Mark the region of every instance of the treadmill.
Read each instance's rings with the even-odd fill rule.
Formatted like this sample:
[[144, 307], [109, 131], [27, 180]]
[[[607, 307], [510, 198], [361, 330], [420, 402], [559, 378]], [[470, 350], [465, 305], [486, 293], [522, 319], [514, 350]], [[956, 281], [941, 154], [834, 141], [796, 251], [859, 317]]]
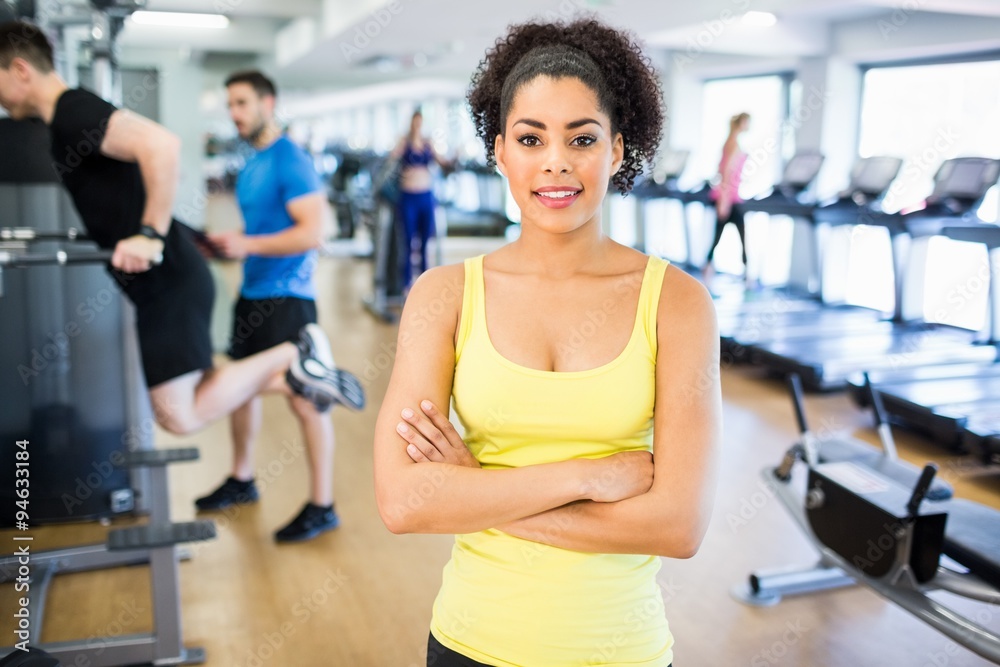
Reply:
[[[893, 422], [928, 435], [936, 441], [958, 452], [976, 450], [981, 452], [985, 462], [1000, 452], [1000, 380], [1000, 363], [939, 366], [873, 374], [870, 379], [881, 395], [887, 411]], [[985, 244], [990, 254], [990, 269], [987, 323], [985, 329], [985, 343], [992, 345], [1000, 344], [1000, 225], [982, 225], [971, 227], [944, 228], [942, 234], [952, 239]], [[849, 390], [857, 402], [864, 404], [868, 395], [862, 376], [850, 377]]]
[[[816, 266], [810, 266], [806, 268], [807, 275], [799, 280], [791, 275], [787, 284], [776, 288], [747, 291], [741, 282], [732, 288], [714, 294], [716, 309], [719, 317], [720, 331], [738, 328], [738, 321], [749, 313], [762, 312], [816, 311], [821, 307], [810, 284]], [[742, 212], [760, 211], [775, 215], [789, 215], [795, 218], [808, 217], [815, 204], [805, 193], [818, 175], [824, 156], [814, 151], [802, 151], [794, 155], [785, 166], [781, 180], [764, 196], [735, 204]], [[699, 201], [706, 207], [711, 206], [710, 188], [708, 183], [701, 190], [689, 194], [689, 201]], [[811, 237], [811, 225], [805, 220]], [[723, 342], [729, 338], [723, 334]]]
[[[785, 204], [785, 210], [791, 210], [795, 206], [796, 214], [811, 224], [813, 237], [813, 260], [817, 265], [815, 272], [818, 276], [816, 295], [818, 304], [826, 307], [807, 310], [784, 308], [784, 302], [775, 302], [772, 308], [739, 313], [722, 319], [720, 326], [723, 347], [734, 353], [745, 351], [749, 346], [781, 339], [823, 334], [834, 330], [845, 333], [871, 331], [873, 327], [890, 326], [888, 319], [891, 314], [864, 307], [844, 304], [832, 304], [826, 300], [823, 279], [823, 249], [825, 233], [829, 227], [855, 225], [861, 221], [881, 214], [881, 203], [903, 162], [898, 158], [881, 156], [858, 159], [852, 170], [848, 188], [831, 201], [819, 205]], [[876, 324], [884, 320], [884, 325]]]
[[667, 199], [680, 202], [682, 209], [682, 226], [687, 260], [680, 266], [691, 269], [696, 268], [692, 258], [691, 236], [687, 224], [687, 216], [683, 214], [688, 193], [678, 188], [678, 182], [686, 167], [690, 154], [690, 150], [669, 150], [664, 153], [653, 173], [637, 182], [631, 191], [638, 201], [636, 207], [636, 249], [646, 252], [646, 236], [647, 214], [645, 208], [648, 201]]
[[849, 376], [862, 371], [882, 371], [945, 364], [974, 363], [991, 363], [997, 359], [997, 347], [977, 340], [979, 333], [947, 325], [926, 323], [918, 317], [909, 318], [904, 307], [904, 286], [918, 284], [913, 278], [916, 263], [902, 261], [912, 240], [938, 234], [944, 227], [975, 224], [974, 212], [987, 191], [1000, 178], [1000, 160], [981, 158], [955, 158], [945, 162], [936, 174], [934, 191], [928, 199], [926, 208], [909, 214], [875, 214], [864, 222], [888, 226], [893, 239], [895, 265], [907, 269], [897, 274], [897, 311], [900, 321], [894, 322], [889, 330], [882, 328], [869, 334], [857, 332], [851, 334], [813, 335], [756, 344], [749, 351], [753, 361], [778, 374], [799, 373], [806, 387], [814, 391], [825, 391], [844, 388]]

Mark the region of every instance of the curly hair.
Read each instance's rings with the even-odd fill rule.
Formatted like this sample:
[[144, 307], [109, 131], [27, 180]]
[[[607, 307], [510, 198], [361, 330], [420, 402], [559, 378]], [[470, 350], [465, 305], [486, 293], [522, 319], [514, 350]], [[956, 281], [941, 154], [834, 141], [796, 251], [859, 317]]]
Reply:
[[516, 94], [522, 86], [540, 76], [577, 78], [595, 92], [600, 109], [610, 117], [613, 132], [621, 132], [624, 145], [624, 157], [621, 169], [612, 177], [612, 183], [623, 195], [630, 190], [635, 179], [652, 160], [658, 147], [664, 116], [663, 96], [658, 76], [649, 59], [643, 53], [630, 34], [608, 27], [591, 17], [570, 22], [544, 23], [530, 22], [510, 27], [506, 36], [499, 38], [480, 63], [472, 78], [468, 99], [478, 135], [484, 142], [489, 164], [495, 164], [494, 141], [496, 136], [505, 134], [505, 123]]

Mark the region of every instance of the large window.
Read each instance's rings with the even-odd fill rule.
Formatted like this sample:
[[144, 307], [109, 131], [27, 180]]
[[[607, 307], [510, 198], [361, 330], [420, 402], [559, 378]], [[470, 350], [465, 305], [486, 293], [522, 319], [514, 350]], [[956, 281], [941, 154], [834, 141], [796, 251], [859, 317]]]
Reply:
[[[749, 129], [740, 139], [741, 147], [748, 155], [742, 174], [740, 193], [742, 197], [749, 198], [762, 194], [779, 180], [783, 164], [792, 149], [793, 134], [786, 131], [786, 120], [788, 115], [790, 87], [783, 76], [770, 75], [705, 81], [703, 88], [701, 132], [692, 154], [687, 172], [689, 177], [701, 181], [713, 179], [717, 174], [723, 145], [729, 133], [731, 118], [744, 111], [752, 116]], [[748, 255], [762, 258], [766, 244], [781, 243], [790, 240], [790, 228], [785, 229], [781, 223], [776, 226], [750, 219], [748, 223]], [[728, 224], [715, 256], [716, 267], [723, 272], [738, 273], [743, 270], [739, 238], [733, 226]], [[773, 252], [766, 263], [752, 261], [751, 272], [771, 282], [781, 282], [787, 275], [787, 262], [778, 257], [781, 252]], [[695, 218], [692, 224], [692, 251], [697, 259], [705, 256], [712, 239], [713, 226]], [[776, 269], [780, 275], [776, 278], [762, 275], [765, 269]]]
[[[949, 158], [967, 156], [1000, 157], [1000, 61], [954, 63], [874, 68], [865, 73], [860, 122], [859, 154], [863, 157], [885, 155], [903, 158], [903, 165], [883, 205], [889, 212], [919, 207], [932, 188], [934, 174], [943, 161]], [[926, 319], [975, 329], [983, 324], [984, 297], [956, 300], [953, 295], [963, 284], [980, 279], [975, 271], [984, 261], [980, 257], [985, 251], [963, 244], [933, 239], [926, 255], [923, 313]], [[890, 269], [888, 259], [883, 251], [881, 261], [863, 262], [870, 268], [852, 273], [848, 288], [848, 301], [868, 305], [872, 282]], [[994, 222], [998, 216], [997, 186], [993, 186], [977, 213], [983, 220]], [[864, 245], [871, 235], [855, 235], [853, 246]], [[852, 247], [852, 253], [867, 254], [870, 248]]]
[[[935, 171], [945, 159], [962, 156], [979, 156], [1000, 158], [1000, 61], [986, 61], [869, 69], [865, 75], [861, 114], [859, 152], [861, 156], [888, 155], [904, 158], [903, 167], [885, 202], [887, 210], [898, 210], [918, 205], [930, 192]], [[994, 187], [978, 213], [986, 221], [997, 221], [997, 195]]]
[[780, 175], [782, 163], [782, 130], [787, 108], [785, 81], [779, 75], [766, 76], [706, 81], [703, 88], [702, 115], [702, 128], [689, 169], [703, 179], [710, 179], [717, 173], [723, 145], [729, 133], [731, 117], [742, 112], [750, 113], [751, 119], [749, 130], [741, 138], [741, 146], [749, 155], [744, 169], [740, 193], [745, 197], [757, 195], [771, 187]]

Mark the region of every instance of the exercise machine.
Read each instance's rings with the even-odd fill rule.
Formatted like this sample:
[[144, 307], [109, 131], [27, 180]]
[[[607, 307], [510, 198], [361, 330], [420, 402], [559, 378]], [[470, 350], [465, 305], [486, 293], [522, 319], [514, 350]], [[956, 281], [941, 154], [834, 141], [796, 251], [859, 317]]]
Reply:
[[[929, 465], [918, 471], [910, 466], [911, 483], [885, 474], [885, 469], [862, 459], [824, 460], [824, 452], [831, 440], [814, 436], [806, 426], [800, 381], [792, 374], [789, 382], [802, 439], [788, 450], [780, 465], [762, 470], [765, 481], [819, 553], [817, 565], [800, 570], [784, 570], [751, 574], [748, 582], [735, 587], [731, 593], [740, 601], [756, 606], [776, 605], [784, 596], [808, 593], [857, 583], [864, 585], [971, 651], [991, 661], [1000, 663], [1000, 636], [927, 595], [938, 589], [992, 605], [1000, 604], [1000, 511], [957, 498], [946, 499], [934, 493], [936, 467]], [[876, 392], [872, 392], [872, 402], [885, 450], [876, 461], [887, 461], [891, 446], [891, 435]], [[870, 448], [865, 442], [855, 444], [861, 449]]]
[[828, 335], [832, 332], [847, 333], [877, 329], [879, 320], [887, 320], [890, 315], [873, 309], [841, 303], [829, 295], [827, 274], [832, 272], [824, 250], [829, 230], [833, 227], [857, 224], [881, 212], [880, 204], [902, 165], [898, 158], [876, 156], [859, 159], [853, 167], [848, 188], [832, 200], [821, 203], [806, 203], [788, 200], [784, 197], [762, 207], [789, 215], [811, 226], [814, 241], [812, 257], [817, 267], [808, 271], [818, 277], [815, 293], [801, 298], [804, 304], [785, 294], [749, 303], [739, 309], [720, 314], [720, 333], [723, 349], [735, 359], [741, 360], [749, 346], [771, 341], [817, 334]]
[[785, 166], [781, 179], [768, 194], [735, 204], [736, 210], [743, 213], [765, 213], [771, 216], [787, 216], [793, 221], [792, 242], [792, 259], [787, 286], [813, 296], [818, 291], [819, 270], [819, 252], [818, 243], [810, 217], [817, 201], [810, 194], [810, 189], [825, 161], [825, 156], [817, 151], [804, 150], [796, 153]]
[[[980, 452], [985, 463], [989, 462], [998, 451], [988, 446], [991, 438], [1000, 433], [1000, 364], [989, 362], [980, 364], [947, 365], [874, 373], [872, 379], [883, 398], [887, 412], [893, 422], [924, 433], [947, 447], [960, 452], [972, 450]], [[955, 240], [983, 244], [988, 252], [989, 271], [988, 282], [986, 329], [986, 345], [1000, 344], [1000, 226], [990, 225], [944, 228], [941, 235]], [[859, 375], [849, 378], [848, 387], [852, 397], [863, 406], [867, 398]]]
[[935, 188], [924, 209], [913, 213], [872, 215], [865, 223], [888, 227], [892, 239], [896, 289], [896, 315], [890, 327], [877, 322], [871, 331], [860, 329], [850, 334], [811, 332], [800, 337], [761, 342], [748, 348], [751, 360], [778, 374], [797, 373], [808, 389], [824, 391], [844, 388], [850, 375], [863, 371], [909, 368], [943, 364], [988, 363], [997, 359], [997, 347], [985, 344], [982, 333], [955, 326], [928, 323], [923, 318], [924, 273], [928, 240], [946, 227], [982, 224], [973, 216], [978, 204], [1000, 176], [1000, 160], [981, 158], [954, 158], [944, 162], [935, 176]]
[[[31, 495], [15, 506], [14, 483], [4, 484], [9, 507], [19, 507], [29, 519], [17, 525], [22, 531], [38, 522], [114, 515], [134, 509], [131, 496], [116, 488], [105, 493], [100, 486], [131, 469], [147, 471], [150, 480], [143, 494], [150, 520], [144, 525], [109, 530], [105, 543], [31, 553], [27, 613], [34, 622], [20, 640], [43, 649], [66, 664], [87, 664], [96, 667], [114, 667], [143, 663], [168, 664], [197, 664], [205, 661], [204, 650], [184, 647], [182, 643], [178, 572], [179, 544], [214, 538], [216, 529], [212, 521], [171, 522], [166, 465], [198, 459], [198, 451], [192, 448], [161, 450], [129, 448], [143, 425], [135, 423], [94, 429], [90, 422], [123, 416], [109, 413], [107, 405], [114, 403], [114, 394], [96, 390], [102, 379], [112, 379], [108, 368], [90, 368], [81, 358], [90, 357], [99, 361], [122, 356], [115, 337], [107, 336], [103, 342], [88, 340], [86, 355], [72, 338], [87, 336], [86, 328], [103, 318], [96, 317], [75, 334], [68, 328], [49, 372], [40, 372], [19, 392], [13, 390], [10, 364], [2, 386], [5, 409], [4, 442], [27, 441]], [[115, 637], [93, 637], [73, 641], [43, 644], [41, 640], [48, 589], [55, 575], [149, 562], [154, 621], [154, 632]], [[13, 311], [46, 302], [61, 312], [64, 300], [57, 290], [45, 300], [23, 298], [51, 285], [44, 275], [19, 275], [44, 269], [107, 264], [113, 252], [104, 250], [25, 252], [31, 243], [86, 241], [86, 237], [73, 228], [65, 232], [37, 232], [28, 228], [0, 230], [0, 313], [0, 320], [23, 330], [18, 337], [5, 338], [10, 344], [6, 352], [20, 353], [19, 338], [38, 338], [30, 312], [15, 318]], [[0, 582], [13, 582], [25, 574], [17, 556], [0, 558]], [[72, 381], [79, 365], [89, 378], [88, 392]], [[100, 397], [101, 406], [85, 407], [86, 395]], [[14, 424], [22, 415], [42, 415], [26, 424]], [[79, 275], [65, 281], [88, 285]], [[135, 357], [125, 358], [126, 365], [135, 365]], [[114, 447], [96, 451], [94, 444]]]
[[468, 162], [458, 166], [446, 176], [444, 187], [438, 189], [442, 196], [438, 197], [438, 218], [440, 226], [435, 235], [436, 240], [444, 236], [482, 236], [503, 237], [508, 226], [514, 223], [507, 217], [505, 209], [506, 187], [503, 177], [494, 167], [475, 162]]
[[648, 208], [654, 202], [674, 202], [680, 206], [678, 218], [681, 224], [681, 232], [683, 237], [684, 261], [675, 263], [688, 270], [696, 269], [691, 231], [687, 214], [687, 205], [691, 200], [692, 193], [680, 189], [678, 183], [686, 167], [690, 154], [689, 150], [671, 150], [665, 152], [652, 173], [641, 177], [634, 185], [631, 194], [636, 198], [635, 211], [635, 240], [634, 247], [641, 252], [647, 252], [647, 238], [650, 215]]

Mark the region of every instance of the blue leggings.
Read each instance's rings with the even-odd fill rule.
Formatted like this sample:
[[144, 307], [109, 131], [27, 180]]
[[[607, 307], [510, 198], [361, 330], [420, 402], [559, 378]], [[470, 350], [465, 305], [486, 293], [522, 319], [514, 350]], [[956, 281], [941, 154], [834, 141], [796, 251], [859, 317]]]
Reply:
[[[399, 212], [405, 234], [405, 244], [402, 260], [403, 266], [402, 274], [404, 287], [409, 286], [413, 277], [414, 264], [418, 264], [418, 274], [427, 270], [427, 240], [435, 234], [435, 201], [432, 191], [420, 193], [414, 193], [404, 192], [400, 193]], [[419, 259], [414, 262], [414, 253], [419, 253]]]

